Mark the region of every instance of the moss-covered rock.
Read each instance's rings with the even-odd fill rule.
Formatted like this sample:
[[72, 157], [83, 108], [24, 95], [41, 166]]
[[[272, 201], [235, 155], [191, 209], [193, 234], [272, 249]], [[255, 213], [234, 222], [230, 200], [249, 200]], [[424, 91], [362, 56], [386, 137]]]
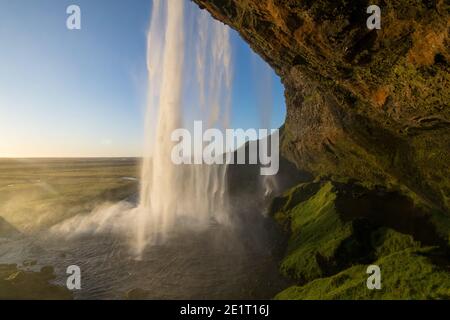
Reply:
[[372, 263], [379, 266], [381, 271], [381, 280], [382, 286], [381, 290], [368, 290], [366, 282], [369, 275], [366, 273], [367, 265], [356, 265], [330, 277], [317, 279], [303, 286], [291, 286], [277, 295], [276, 299], [347, 299], [450, 299], [450, 273], [433, 264], [425, 254], [433, 248], [417, 249], [410, 248], [398, 251], [389, 246], [393, 243], [385, 245], [394, 253], [384, 255]]
[[[280, 76], [285, 87], [287, 115], [281, 153], [296, 164], [298, 168], [318, 176], [329, 176], [336, 180], [352, 178], [371, 184], [400, 187], [410, 190], [426, 201], [441, 209], [450, 210], [450, 110], [448, 106], [450, 95], [449, 6], [447, 1], [420, 1], [404, 0], [382, 1], [306, 0], [193, 0], [216, 18], [236, 29], [252, 48], [266, 60]], [[381, 6], [381, 30], [369, 30], [366, 25], [368, 6], [374, 4]]]
[[17, 265], [0, 265], [0, 300], [12, 300], [16, 299], [25, 300], [65, 300], [73, 298], [72, 293], [66, 288], [51, 283], [49, 282], [55, 278], [53, 268], [49, 266], [47, 267], [43, 267], [40, 272], [34, 272], [21, 270], [17, 268]]
[[[332, 259], [335, 255], [337, 250], [344, 240], [350, 237], [352, 233], [352, 228], [351, 223], [346, 223], [341, 221], [335, 207], [336, 194], [331, 183], [327, 183], [315, 194], [306, 201], [301, 202], [296, 206], [291, 209], [287, 210], [287, 217], [289, 218], [291, 235], [288, 247], [288, 252], [281, 264], [281, 270], [285, 275], [289, 275], [299, 280], [306, 281], [317, 278], [323, 275], [327, 268], [322, 265]], [[280, 211], [276, 215], [280, 221], [280, 215], [286, 211]]]
[[380, 228], [371, 234], [371, 240], [372, 244], [375, 249], [375, 253], [376, 257], [380, 258], [386, 256], [408, 249], [419, 249], [421, 244], [413, 239], [411, 235], [402, 234], [391, 229], [384, 228]]
[[[332, 179], [334, 183], [303, 184], [276, 199], [272, 206], [272, 214], [291, 233], [286, 255], [281, 265], [282, 272], [293, 277], [301, 285], [279, 296], [343, 298], [349, 297], [402, 298], [448, 297], [448, 291], [442, 289], [448, 282], [447, 274], [434, 264], [436, 259], [447, 265], [450, 240], [450, 85], [449, 4], [445, 1], [419, 1], [407, 0], [379, 1], [315, 0], [193, 0], [219, 20], [231, 26], [270, 64], [281, 78], [285, 88], [287, 115], [281, 140], [281, 153], [301, 170], [323, 179]], [[367, 291], [364, 285], [358, 286], [365, 277], [364, 265], [379, 262], [388, 271], [384, 292]], [[368, 4], [380, 5], [382, 13], [381, 30], [369, 30], [366, 26]], [[441, 256], [430, 259], [423, 256], [422, 247], [437, 246]], [[410, 235], [411, 239], [398, 234]], [[348, 182], [359, 181], [358, 185]]]
[[[293, 188], [275, 200], [272, 206], [272, 214], [276, 219], [290, 234], [286, 254], [281, 263], [280, 270], [283, 274], [294, 279], [299, 285], [288, 288], [276, 297], [282, 299], [323, 299], [380, 298], [385, 299], [396, 298], [434, 298], [447, 297], [449, 292], [445, 290], [450, 276], [448, 269], [450, 262], [447, 243], [443, 236], [448, 230], [444, 231], [447, 216], [441, 216], [432, 209], [427, 210], [410, 199], [398, 193], [388, 192], [381, 188], [368, 189], [360, 185], [323, 181], [303, 184]], [[385, 291], [373, 292], [367, 289], [364, 282], [368, 276], [364, 271], [370, 263], [382, 266]], [[439, 223], [439, 228], [433, 223], [444, 219], [445, 223]]]

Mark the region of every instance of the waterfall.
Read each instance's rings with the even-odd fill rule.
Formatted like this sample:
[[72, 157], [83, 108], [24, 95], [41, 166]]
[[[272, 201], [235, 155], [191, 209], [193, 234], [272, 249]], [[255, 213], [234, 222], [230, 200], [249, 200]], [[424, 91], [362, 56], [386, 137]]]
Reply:
[[[154, 0], [147, 45], [148, 89], [148, 102], [146, 116], [146, 138], [141, 177], [140, 201], [137, 209], [137, 251], [142, 252], [146, 245], [163, 242], [177, 227], [186, 224], [197, 227], [206, 226], [212, 222], [227, 223], [227, 202], [226, 165], [174, 165], [171, 160], [171, 152], [174, 144], [171, 140], [171, 134], [176, 128], [192, 126], [193, 120], [201, 120], [205, 129], [210, 128], [226, 128], [228, 124], [230, 104], [232, 75], [231, 48], [229, 30], [225, 25], [212, 19], [207, 12], [184, 0]], [[202, 151], [193, 150], [192, 155]]]

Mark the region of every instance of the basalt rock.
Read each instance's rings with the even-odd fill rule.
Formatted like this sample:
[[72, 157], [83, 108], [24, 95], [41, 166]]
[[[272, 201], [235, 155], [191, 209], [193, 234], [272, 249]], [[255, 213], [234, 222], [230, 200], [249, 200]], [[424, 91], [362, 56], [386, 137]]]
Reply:
[[[448, 3], [442, 0], [351, 1], [343, 0], [193, 0], [202, 8], [206, 9], [217, 19], [237, 30], [244, 40], [248, 42], [254, 51], [267, 61], [281, 78], [285, 88], [287, 119], [283, 129], [282, 154], [302, 170], [317, 176], [327, 176], [337, 181], [355, 179], [369, 185], [381, 185], [414, 194], [421, 201], [446, 212], [450, 209], [450, 72], [449, 61], [450, 57], [448, 32], [450, 24]], [[369, 30], [366, 25], [368, 5], [376, 4], [381, 7], [381, 30]]]

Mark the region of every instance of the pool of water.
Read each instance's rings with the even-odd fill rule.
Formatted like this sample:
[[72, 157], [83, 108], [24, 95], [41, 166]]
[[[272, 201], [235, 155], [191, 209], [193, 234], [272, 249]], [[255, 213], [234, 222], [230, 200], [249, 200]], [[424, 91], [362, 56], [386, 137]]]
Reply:
[[149, 299], [268, 299], [289, 285], [286, 280], [279, 275], [278, 268], [282, 236], [271, 220], [260, 215], [246, 213], [245, 218], [230, 226], [212, 224], [206, 229], [194, 231], [181, 231], [173, 234], [164, 244], [147, 247], [140, 259], [136, 259], [127, 241], [112, 234], [93, 234], [73, 239], [51, 236], [45, 231], [29, 236], [0, 241], [0, 263], [21, 263], [25, 260], [36, 260], [38, 264], [32, 268], [39, 270], [40, 266], [49, 265], [54, 266], [57, 277], [56, 282], [64, 286], [67, 278], [66, 270], [69, 265], [78, 265], [81, 269], [81, 290], [73, 291], [76, 299], [120, 299], [125, 297], [127, 291], [138, 288], [145, 290], [145, 297]]

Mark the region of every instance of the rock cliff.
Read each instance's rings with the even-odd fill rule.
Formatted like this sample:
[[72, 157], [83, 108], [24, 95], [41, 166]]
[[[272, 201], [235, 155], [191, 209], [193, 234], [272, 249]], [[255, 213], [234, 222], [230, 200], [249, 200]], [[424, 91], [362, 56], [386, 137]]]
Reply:
[[[193, 0], [202, 8], [206, 9], [217, 19], [237, 30], [245, 41], [272, 66], [284, 83], [287, 112], [281, 152], [301, 169], [317, 176], [326, 176], [339, 181], [354, 179], [369, 185], [382, 185], [410, 192], [429, 205], [448, 211], [450, 204], [450, 114], [449, 31], [450, 23], [449, 6], [442, 0], [349, 1], [345, 0]], [[372, 4], [381, 6], [381, 29], [369, 30], [366, 25], [367, 7]]]
[[[289, 235], [286, 253], [280, 264], [280, 272], [293, 279], [296, 283], [276, 296], [283, 299], [450, 299], [450, 81], [449, 50], [450, 5], [443, 0], [394, 0], [390, 1], [340, 0], [193, 0], [202, 8], [206, 9], [217, 19], [237, 30], [245, 41], [272, 66], [284, 83], [287, 112], [286, 122], [282, 129], [282, 156], [295, 164], [300, 171], [311, 175], [314, 181], [298, 184], [273, 200], [270, 213], [285, 229]], [[365, 284], [367, 278], [366, 269], [372, 263], [382, 268], [383, 286], [381, 290], [368, 290]], [[381, 29], [369, 30], [366, 24], [368, 6], [373, 4], [381, 7]]]

